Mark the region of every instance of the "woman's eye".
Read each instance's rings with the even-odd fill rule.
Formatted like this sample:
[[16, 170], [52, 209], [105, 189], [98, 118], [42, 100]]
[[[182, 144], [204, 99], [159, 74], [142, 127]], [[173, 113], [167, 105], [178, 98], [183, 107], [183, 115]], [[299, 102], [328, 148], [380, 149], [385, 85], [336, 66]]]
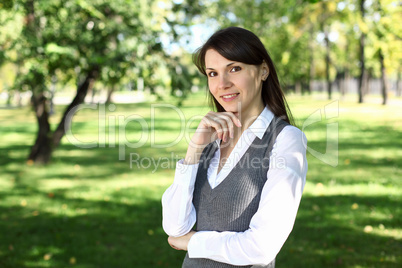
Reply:
[[209, 72], [208, 75], [210, 77], [214, 77], [218, 74], [217, 73], [212, 71], [213, 72]]
[[229, 71], [233, 72], [237, 72], [241, 70], [241, 67], [237, 66], [235, 66]]

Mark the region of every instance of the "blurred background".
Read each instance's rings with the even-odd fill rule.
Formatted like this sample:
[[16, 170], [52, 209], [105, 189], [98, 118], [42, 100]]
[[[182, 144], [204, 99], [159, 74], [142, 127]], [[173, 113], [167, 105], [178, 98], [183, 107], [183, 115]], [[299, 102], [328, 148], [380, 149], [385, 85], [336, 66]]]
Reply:
[[342, 1], [298, 0], [280, 1], [258, 0], [231, 1], [227, 0], [113, 0], [0, 0], [0, 267], [180, 267], [185, 252], [171, 250], [161, 227], [161, 196], [173, 180], [176, 161], [185, 155], [188, 141], [202, 116], [209, 111], [206, 81], [192, 63], [192, 54], [216, 30], [229, 26], [243, 26], [259, 36], [272, 57], [298, 127], [307, 134], [309, 168], [307, 182], [294, 229], [277, 258], [278, 267], [402, 267], [402, 231], [402, 82], [402, 2], [387, 0], [348, 0]]

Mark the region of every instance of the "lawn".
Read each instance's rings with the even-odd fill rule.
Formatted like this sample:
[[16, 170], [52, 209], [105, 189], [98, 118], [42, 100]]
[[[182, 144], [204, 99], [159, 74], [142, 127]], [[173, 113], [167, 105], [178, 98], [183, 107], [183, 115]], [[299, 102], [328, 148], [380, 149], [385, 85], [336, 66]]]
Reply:
[[[201, 116], [208, 111], [203, 94], [193, 95], [180, 109], [162, 102], [112, 105], [84, 105], [74, 117], [70, 131], [54, 154], [51, 164], [38, 167], [26, 161], [30, 146], [34, 140], [37, 126], [30, 108], [0, 109], [0, 263], [0, 267], [180, 267], [184, 252], [175, 251], [168, 246], [161, 224], [161, 195], [173, 180], [175, 162], [185, 155], [187, 141]], [[402, 114], [399, 106], [384, 106], [375, 103], [358, 105], [350, 101], [328, 101], [316, 96], [290, 96], [289, 101], [299, 127], [303, 129], [308, 139], [308, 152], [309, 169], [305, 190], [294, 229], [277, 258], [277, 267], [401, 267], [402, 261]], [[54, 128], [64, 108], [59, 105], [51, 121]]]

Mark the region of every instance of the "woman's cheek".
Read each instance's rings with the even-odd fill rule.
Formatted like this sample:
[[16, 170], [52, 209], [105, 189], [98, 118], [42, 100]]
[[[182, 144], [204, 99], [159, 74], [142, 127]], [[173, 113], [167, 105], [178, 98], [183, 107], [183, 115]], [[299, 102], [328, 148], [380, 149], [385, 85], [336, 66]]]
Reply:
[[210, 82], [209, 81], [208, 85], [210, 92], [215, 98], [216, 96], [216, 92], [217, 94], [215, 87], [214, 88], [214, 83]]

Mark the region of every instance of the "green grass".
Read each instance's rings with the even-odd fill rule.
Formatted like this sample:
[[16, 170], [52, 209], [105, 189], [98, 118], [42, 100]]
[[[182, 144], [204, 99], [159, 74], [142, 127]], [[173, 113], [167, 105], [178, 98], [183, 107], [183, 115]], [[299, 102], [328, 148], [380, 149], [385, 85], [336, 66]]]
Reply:
[[[64, 138], [61, 146], [56, 150], [51, 164], [47, 166], [35, 166], [25, 161], [35, 137], [36, 123], [30, 108], [0, 110], [0, 267], [180, 267], [184, 253], [172, 250], [166, 242], [167, 238], [161, 227], [161, 195], [173, 180], [175, 161], [185, 154], [187, 139], [196, 126], [198, 115], [207, 113], [205, 98], [199, 94], [186, 101], [181, 114], [170, 107], [154, 107], [149, 103], [116, 105], [115, 110], [105, 107], [105, 117], [96, 109], [82, 109], [74, 118], [72, 126], [74, 137], [82, 142], [98, 142], [102, 147], [82, 149], [71, 143], [72, 137]], [[293, 232], [277, 257], [277, 267], [399, 267], [402, 262], [402, 181], [402, 138], [402, 115], [399, 107], [374, 104], [357, 105], [349, 101], [331, 103], [316, 97], [302, 97], [290, 96], [289, 101], [301, 129], [307, 118], [317, 118], [322, 110], [323, 119], [304, 128], [310, 151], [335, 156], [334, 151], [326, 151], [326, 131], [328, 124], [338, 124], [339, 134], [329, 133], [333, 143], [338, 142], [338, 158], [332, 158], [332, 166], [323, 162], [321, 158], [308, 153], [309, 169], [305, 190]], [[180, 115], [186, 119], [187, 130], [181, 133]], [[64, 107], [57, 107], [57, 113], [52, 120], [53, 128]], [[130, 143], [132, 147], [119, 148], [118, 140]], [[137, 162], [130, 165], [130, 153]], [[151, 162], [160, 159], [159, 166]], [[145, 119], [140, 125], [138, 117]]]

